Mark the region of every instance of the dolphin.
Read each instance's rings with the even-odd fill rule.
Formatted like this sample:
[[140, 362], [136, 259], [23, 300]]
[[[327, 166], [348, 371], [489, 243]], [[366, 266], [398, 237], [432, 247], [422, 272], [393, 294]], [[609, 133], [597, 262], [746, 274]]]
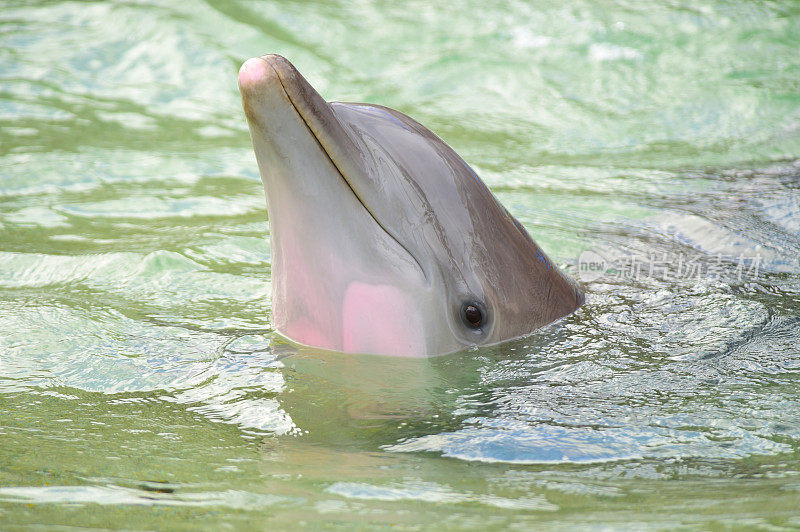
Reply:
[[545, 255], [521, 224], [498, 201], [467, 163], [436, 135], [411, 118], [395, 110], [375, 104], [326, 102], [287, 59], [276, 54], [248, 59], [239, 70], [238, 83], [267, 202], [271, 236], [272, 320], [274, 329], [293, 343], [341, 352], [421, 357], [443, 354], [520, 337], [577, 309], [584, 301], [583, 290]]

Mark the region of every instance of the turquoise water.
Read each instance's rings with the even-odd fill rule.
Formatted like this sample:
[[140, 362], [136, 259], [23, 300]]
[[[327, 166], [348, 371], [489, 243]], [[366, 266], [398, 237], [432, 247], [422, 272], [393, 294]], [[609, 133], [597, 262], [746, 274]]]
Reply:
[[[0, 12], [0, 529], [56, 524], [96, 528], [416, 529], [776, 529], [800, 527], [800, 8], [796, 2], [539, 2], [419, 4], [417, 3], [200, 2], [4, 3]], [[424, 361], [297, 351], [270, 331], [268, 217], [236, 85], [236, 71], [245, 59], [268, 52], [285, 54], [328, 100], [375, 102], [399, 109], [436, 131], [466, 159], [541, 245], [587, 288], [587, 304], [575, 314], [520, 341]], [[590, 255], [604, 259], [599, 277], [582, 268]]]

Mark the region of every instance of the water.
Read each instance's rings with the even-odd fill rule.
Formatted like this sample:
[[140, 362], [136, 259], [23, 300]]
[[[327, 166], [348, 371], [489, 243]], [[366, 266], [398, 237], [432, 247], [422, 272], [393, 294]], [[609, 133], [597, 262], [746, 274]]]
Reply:
[[[130, 528], [295, 528], [496, 529], [800, 527], [800, 7], [794, 2], [551, 2], [425, 4], [208, 1], [204, 3], [3, 3], [0, 22], [0, 524]], [[518, 342], [422, 361], [296, 352], [270, 330], [268, 219], [234, 77], [243, 59], [268, 52], [284, 54], [329, 99], [381, 103], [406, 112], [440, 134], [471, 164], [550, 255], [578, 277], [586, 249], [600, 255], [611, 273], [584, 281], [588, 304], [574, 315]]]

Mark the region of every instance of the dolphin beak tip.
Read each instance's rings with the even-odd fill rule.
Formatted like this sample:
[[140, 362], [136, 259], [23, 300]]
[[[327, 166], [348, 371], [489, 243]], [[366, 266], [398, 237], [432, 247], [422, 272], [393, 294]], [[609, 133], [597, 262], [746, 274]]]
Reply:
[[247, 92], [257, 88], [277, 78], [277, 74], [267, 61], [259, 57], [254, 57], [244, 62], [239, 71], [238, 76], [238, 82], [241, 93]]

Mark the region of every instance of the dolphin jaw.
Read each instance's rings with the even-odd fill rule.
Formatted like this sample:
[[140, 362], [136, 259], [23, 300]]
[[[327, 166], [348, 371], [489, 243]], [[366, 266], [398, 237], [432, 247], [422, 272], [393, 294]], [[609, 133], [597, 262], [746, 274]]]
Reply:
[[245, 110], [248, 120], [257, 123], [263, 118], [248, 104], [248, 100], [258, 101], [271, 93], [276, 92], [290, 104], [300, 121], [306, 128], [355, 198], [379, 227], [384, 232], [402, 248], [416, 264], [426, 283], [430, 285], [430, 273], [415, 254], [379, 219], [359, 192], [355, 183], [368, 181], [362, 177], [356, 179], [352, 177], [363, 175], [366, 171], [359, 158], [351, 155], [363, 152], [364, 147], [352, 139], [339, 122], [332, 108], [302, 76], [288, 60], [278, 54], [268, 54], [263, 56], [249, 59], [241, 67], [239, 73], [239, 84]]

